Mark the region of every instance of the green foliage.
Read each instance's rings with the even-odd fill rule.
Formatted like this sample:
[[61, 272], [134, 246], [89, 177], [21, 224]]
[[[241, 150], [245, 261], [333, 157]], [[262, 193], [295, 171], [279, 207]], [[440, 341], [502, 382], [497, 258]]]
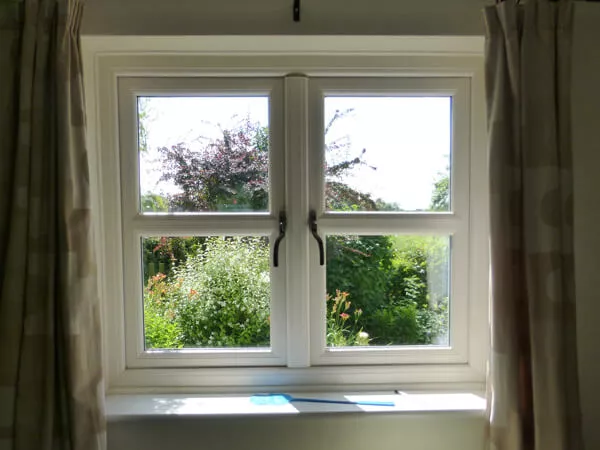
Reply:
[[326, 206], [328, 210], [337, 211], [374, 211], [378, 210], [377, 203], [369, 194], [361, 193], [341, 182], [331, 180], [326, 183]]
[[144, 276], [146, 280], [150, 277], [158, 273], [162, 273], [167, 275], [171, 275], [172, 269], [176, 266], [186, 261], [189, 255], [194, 255], [202, 248], [207, 238], [201, 237], [166, 237], [145, 237], [142, 241], [142, 248], [144, 268]]
[[417, 336], [418, 343], [423, 344], [447, 344], [449, 324], [448, 296], [441, 298], [440, 303], [433, 303], [424, 306], [418, 310], [418, 316], [419, 332]]
[[433, 303], [437, 304], [443, 301], [449, 291], [449, 241], [447, 237], [429, 236], [397, 236], [394, 241], [396, 252], [395, 266], [397, 270], [394, 276], [394, 290], [398, 292], [404, 297], [416, 302], [420, 306]]
[[394, 268], [390, 275], [388, 303], [373, 314], [372, 325], [377, 328], [373, 336], [376, 342], [383, 345], [388, 343], [411, 345], [432, 344], [444, 339], [448, 329], [448, 294], [449, 290], [448, 273], [448, 250], [446, 238], [431, 237], [399, 236], [394, 239], [395, 255]]
[[137, 107], [138, 109], [138, 144], [140, 152], [147, 152], [148, 148], [148, 126], [150, 119], [150, 108], [149, 101], [148, 97], [138, 97]]
[[228, 238], [214, 237], [207, 240], [205, 251], [188, 260], [181, 268], [175, 269], [176, 276], [182, 280], [182, 289], [188, 296], [187, 301], [182, 304], [179, 310], [179, 318], [183, 332], [185, 346], [235, 347], [244, 346], [269, 346], [270, 325], [269, 321], [270, 301], [269, 265], [269, 247], [263, 238]]
[[327, 292], [331, 294], [339, 289], [350, 293], [356, 306], [364, 311], [362, 322], [371, 339], [371, 344], [382, 345], [403, 345], [432, 344], [444, 339], [448, 329], [448, 261], [447, 240], [438, 237], [391, 236], [331, 236], [327, 238], [328, 248]]
[[331, 235], [326, 238], [327, 253], [327, 292], [332, 296], [337, 290], [350, 293], [356, 306], [363, 309], [367, 317], [372, 312], [386, 303], [389, 289], [389, 273], [392, 268], [394, 254], [392, 244], [388, 238], [384, 236]]
[[355, 309], [351, 309], [351, 301], [347, 300], [349, 294], [345, 292], [340, 292], [338, 289], [334, 297], [328, 295], [326, 299], [327, 305], [327, 323], [326, 342], [328, 346], [338, 347], [353, 346], [365, 346], [369, 345], [369, 337], [368, 333], [364, 332], [359, 323], [362, 312], [361, 308]]
[[150, 278], [144, 291], [144, 320], [145, 340], [146, 348], [179, 348], [183, 347], [181, 330], [177, 318], [177, 307], [181, 300], [180, 289], [180, 283], [172, 283], [166, 280], [166, 275], [162, 274], [158, 274]]
[[375, 312], [372, 322], [377, 326], [377, 336], [374, 340], [377, 345], [425, 345], [438, 343], [439, 339], [443, 339], [448, 330], [448, 320], [447, 297], [444, 302], [434, 306], [424, 305], [419, 307], [416, 302], [405, 301], [400, 303], [393, 303]]
[[[144, 273], [148, 280], [144, 301], [147, 346], [156, 348], [269, 346], [269, 248], [265, 238], [170, 238], [162, 237], [143, 239]], [[331, 235], [327, 237], [327, 344], [333, 346], [370, 345], [406, 345], [440, 343], [448, 336], [448, 240], [434, 237], [411, 237]], [[164, 179], [177, 186], [180, 192], [167, 198], [150, 194], [141, 198], [144, 211], [218, 211], [241, 210], [265, 211], [268, 206], [268, 130], [247, 120], [233, 130], [223, 130], [223, 135], [200, 152], [193, 151], [181, 144], [160, 150], [163, 159]], [[327, 209], [341, 211], [376, 211], [399, 210], [398, 205], [390, 205], [352, 188], [343, 182], [345, 175], [356, 166], [365, 166], [365, 150], [355, 158], [347, 157], [344, 141], [327, 144], [326, 152], [338, 152], [337, 162], [325, 167]], [[449, 180], [447, 176], [436, 181], [430, 209], [437, 211], [449, 211]], [[337, 121], [351, 110], [337, 113], [327, 126], [327, 131]]]
[[168, 212], [169, 206], [168, 199], [162, 196], [155, 194], [150, 193], [142, 196], [141, 199], [141, 210], [144, 212]]
[[450, 211], [450, 180], [448, 175], [443, 175], [434, 183], [434, 190], [431, 201], [430, 210], [435, 211]]
[[[173, 320], [160, 322], [174, 325], [173, 329], [167, 328], [165, 337], [146, 324], [146, 334], [152, 333], [151, 342], [164, 342], [176, 335], [176, 347], [221, 347], [268, 346], [270, 330], [269, 316], [270, 298], [268, 245], [264, 238], [228, 237], [212, 237], [207, 239], [202, 250], [187, 258], [184, 263], [172, 269], [172, 276], [168, 278], [161, 274], [150, 279], [149, 288], [157, 278], [161, 280], [161, 306], [165, 312], [158, 317]], [[151, 316], [150, 325], [154, 326], [156, 312], [148, 306], [155, 306], [151, 298], [155, 289], [146, 288], [145, 313]]]

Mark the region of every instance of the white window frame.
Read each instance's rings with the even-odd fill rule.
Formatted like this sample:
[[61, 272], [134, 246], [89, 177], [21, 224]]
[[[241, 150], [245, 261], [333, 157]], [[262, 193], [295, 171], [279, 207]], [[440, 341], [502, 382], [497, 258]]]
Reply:
[[[312, 263], [310, 280], [311, 292], [311, 362], [316, 365], [339, 364], [425, 364], [464, 363], [468, 362], [469, 234], [469, 163], [470, 159], [469, 114], [470, 80], [466, 77], [436, 77], [318, 78], [311, 80], [310, 146], [311, 158], [310, 162], [312, 178], [310, 182], [311, 208], [317, 212], [317, 222], [324, 240], [328, 234], [381, 235], [392, 234], [403, 234], [447, 236], [451, 237], [450, 286], [450, 342], [448, 346], [400, 346], [359, 348], [327, 348], [325, 341], [326, 333], [326, 304], [322, 300], [325, 294], [326, 267]], [[450, 167], [451, 193], [451, 211], [428, 213], [419, 212], [351, 213], [327, 212], [324, 208], [324, 127], [323, 106], [326, 95], [413, 96], [447, 96], [452, 98], [451, 161]], [[317, 247], [312, 244], [310, 261], [318, 261]]]
[[[278, 268], [271, 268], [271, 331], [271, 348], [255, 348], [154, 351], [145, 349], [143, 309], [140, 301], [133, 300], [143, 298], [141, 264], [141, 238], [152, 236], [213, 236], [217, 235], [268, 236], [271, 248], [277, 236], [279, 211], [283, 210], [285, 205], [283, 144], [283, 80], [275, 78], [212, 78], [208, 77], [186, 78], [122, 77], [118, 79], [120, 176], [121, 180], [121, 208], [124, 264], [123, 268], [126, 362], [130, 368], [157, 367], [264, 366], [284, 365], [286, 361], [285, 290], [284, 263]], [[182, 96], [269, 96], [270, 147], [276, 149], [269, 155], [269, 210], [265, 212], [243, 213], [213, 213], [174, 215], [140, 213], [140, 186], [138, 160], [139, 154], [137, 97], [163, 95], [171, 97]]]
[[[400, 38], [400, 37], [220, 37], [142, 38], [141, 37], [83, 38], [95, 218], [103, 301], [103, 347], [109, 392], [178, 391], [195, 392], [255, 391], [263, 389], [363, 390], [411, 388], [481, 389], [485, 380], [485, 367], [489, 349], [488, 322], [488, 256], [485, 108], [483, 99], [483, 46], [480, 38]], [[154, 356], [140, 358], [139, 343], [127, 349], [121, 227], [130, 219], [121, 217], [119, 80], [125, 77], [281, 77], [299, 72], [309, 77], [409, 77], [464, 79], [469, 89], [465, 98], [468, 124], [459, 140], [467, 143], [469, 214], [464, 215], [458, 209], [438, 220], [432, 218], [430, 227], [446, 234], [468, 231], [468, 272], [463, 288], [468, 290], [467, 304], [463, 306], [464, 333], [457, 353], [434, 354], [441, 349], [424, 349], [432, 355], [428, 362], [419, 350], [395, 354], [406, 364], [370, 357], [357, 364], [356, 354], [319, 354], [314, 340], [311, 342], [308, 323], [323, 327], [309, 315], [320, 314], [318, 307], [287, 296], [287, 334], [300, 339], [287, 339], [287, 348], [275, 350], [268, 367], [200, 367], [197, 354], [187, 357], [188, 361], [158, 368]], [[288, 191], [284, 200], [290, 224], [290, 239], [286, 237], [286, 248], [306, 252], [306, 258], [288, 260], [286, 282], [276, 288], [307, 299], [309, 287], [305, 281], [316, 276], [305, 263], [314, 251], [304, 215], [312, 207], [318, 208], [314, 194], [305, 190], [300, 195]], [[308, 182], [308, 161], [314, 165], [315, 158], [309, 156], [308, 148], [314, 143], [315, 133], [286, 133], [285, 145], [289, 153], [285, 169], [290, 184]], [[296, 107], [286, 109], [285, 121], [307, 121], [314, 111], [309, 111], [308, 96], [286, 96]], [[358, 225], [327, 214], [318, 218], [322, 233], [347, 225], [354, 229]], [[299, 86], [308, 94], [310, 85], [305, 77], [287, 77], [283, 91], [299, 92]], [[403, 233], [423, 226], [410, 218], [398, 218]], [[359, 230], [382, 232], [386, 227], [366, 218]], [[263, 233], [275, 230], [275, 208], [266, 215]], [[250, 229], [238, 223], [231, 232]], [[148, 224], [153, 232], [164, 228]], [[132, 365], [132, 358], [146, 362]], [[181, 234], [192, 230], [182, 225]], [[276, 366], [287, 359], [287, 367]], [[185, 361], [179, 354], [173, 361]]]

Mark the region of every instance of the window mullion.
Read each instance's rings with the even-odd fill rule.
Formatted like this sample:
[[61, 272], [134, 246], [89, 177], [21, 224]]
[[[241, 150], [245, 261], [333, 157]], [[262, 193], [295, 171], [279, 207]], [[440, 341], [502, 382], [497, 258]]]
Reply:
[[[324, 121], [323, 94], [313, 78], [311, 82], [309, 97], [310, 109], [310, 153], [309, 157], [310, 165], [309, 173], [310, 185], [310, 208], [317, 212], [318, 232], [326, 243], [326, 233], [323, 227], [323, 215], [325, 203], [325, 173], [324, 169], [325, 155], [325, 141], [324, 136], [325, 132]], [[318, 264], [319, 255], [317, 246], [313, 245], [310, 249], [310, 297], [311, 321], [311, 362], [316, 365], [320, 362], [318, 358], [326, 344], [326, 304], [325, 300], [326, 288], [326, 268]]]
[[286, 279], [287, 317], [287, 345], [288, 367], [306, 367], [310, 365], [309, 302], [309, 284], [308, 280], [309, 268], [309, 232], [307, 224], [309, 203], [308, 190], [308, 78], [294, 75], [285, 78], [285, 124], [286, 146], [286, 199], [288, 219], [287, 250], [287, 275]]

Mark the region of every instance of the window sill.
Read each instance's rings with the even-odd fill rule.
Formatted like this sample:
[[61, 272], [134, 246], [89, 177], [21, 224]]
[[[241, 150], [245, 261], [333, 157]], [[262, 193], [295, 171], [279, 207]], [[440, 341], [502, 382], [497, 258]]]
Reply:
[[480, 396], [472, 393], [407, 393], [391, 394], [387, 393], [359, 394], [330, 394], [302, 393], [297, 396], [324, 399], [360, 401], [380, 401], [393, 402], [396, 406], [372, 406], [294, 402], [282, 405], [258, 405], [251, 403], [249, 395], [227, 396], [177, 395], [111, 395], [107, 397], [107, 416], [109, 421], [128, 420], [138, 418], [154, 418], [164, 416], [206, 417], [231, 416], [283, 416], [301, 414], [373, 413], [398, 413], [402, 414], [451, 413], [481, 416], [486, 409], [486, 400]]

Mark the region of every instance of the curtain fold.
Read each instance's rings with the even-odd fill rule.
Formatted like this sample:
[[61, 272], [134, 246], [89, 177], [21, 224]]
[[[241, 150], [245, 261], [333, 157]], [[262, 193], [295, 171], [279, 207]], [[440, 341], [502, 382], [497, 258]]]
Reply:
[[105, 449], [104, 397], [101, 364], [99, 306], [90, 216], [89, 173], [85, 135], [85, 120], [79, 33], [83, 2], [76, 0], [27, 0], [0, 4], [0, 136], [0, 324], [0, 449], [36, 450], [47, 449]]
[[531, 0], [521, 5], [508, 1], [485, 8], [486, 35], [486, 81], [490, 150], [492, 301], [492, 348], [488, 389], [488, 448], [498, 450], [582, 450], [577, 365], [573, 240], [573, 194], [572, 181], [570, 85], [573, 3]]

